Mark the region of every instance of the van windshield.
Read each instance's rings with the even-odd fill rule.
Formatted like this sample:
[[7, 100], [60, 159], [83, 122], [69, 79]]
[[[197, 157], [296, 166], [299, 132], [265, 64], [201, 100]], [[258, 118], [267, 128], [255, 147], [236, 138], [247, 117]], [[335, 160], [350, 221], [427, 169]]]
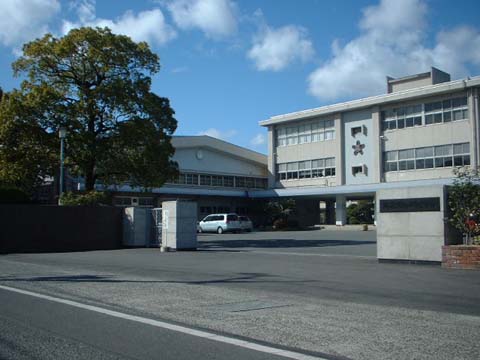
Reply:
[[239, 218], [235, 215], [227, 215], [227, 221], [237, 221], [238, 219]]

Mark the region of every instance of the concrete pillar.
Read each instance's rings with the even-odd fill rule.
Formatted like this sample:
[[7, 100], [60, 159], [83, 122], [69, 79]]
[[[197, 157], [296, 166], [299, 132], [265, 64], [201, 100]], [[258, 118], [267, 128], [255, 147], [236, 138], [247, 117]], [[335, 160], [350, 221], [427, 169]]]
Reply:
[[476, 108], [478, 97], [477, 89], [472, 89], [468, 95], [468, 112], [469, 120], [471, 128], [470, 147], [470, 151], [471, 165], [473, 169], [477, 168], [479, 163], [478, 154], [478, 147], [479, 143], [478, 136], [478, 123], [477, 118], [478, 114], [476, 114]]
[[335, 223], [337, 226], [341, 226], [346, 225], [347, 216], [346, 211], [346, 197], [343, 195], [338, 195], [336, 196], [335, 209]]
[[275, 188], [276, 176], [276, 146], [275, 131], [274, 126], [269, 126], [268, 129], [268, 188], [270, 189]]
[[377, 106], [372, 109], [372, 122], [373, 126], [372, 137], [373, 165], [372, 174], [373, 178], [373, 182], [378, 183], [383, 180], [383, 160], [382, 145], [383, 139], [379, 137], [382, 135], [382, 128], [380, 110], [378, 106]]
[[344, 144], [345, 140], [343, 123], [341, 113], [336, 113], [334, 120], [335, 128], [336, 150], [337, 155], [335, 159], [336, 177], [336, 186], [343, 185], [345, 184], [344, 163], [345, 163]]

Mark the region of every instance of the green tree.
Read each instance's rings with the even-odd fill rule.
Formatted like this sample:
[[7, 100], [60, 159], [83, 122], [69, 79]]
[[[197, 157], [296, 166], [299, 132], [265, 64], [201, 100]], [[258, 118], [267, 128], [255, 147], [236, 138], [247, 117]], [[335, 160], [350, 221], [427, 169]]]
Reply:
[[290, 216], [296, 212], [296, 203], [294, 199], [285, 199], [287, 200], [275, 201], [271, 201], [266, 204], [264, 208], [265, 213], [267, 214], [270, 219], [272, 223], [279, 219], [283, 220], [286, 225]]
[[34, 188], [42, 182], [45, 177], [55, 173], [54, 165], [58, 164], [58, 142], [54, 135], [44, 130], [36, 120], [37, 111], [23, 100], [22, 94], [15, 90], [10, 93], [4, 93], [0, 103], [0, 187], [7, 188], [17, 188], [31, 195]]
[[[23, 169], [25, 164], [13, 152], [11, 135], [30, 129], [16, 145], [23, 147], [22, 157], [27, 156], [37, 172], [35, 178], [40, 178], [46, 173], [53, 174], [52, 167], [57, 168], [59, 142], [57, 134], [60, 127], [67, 127], [67, 148], [65, 164], [71, 174], [84, 176], [86, 190], [93, 190], [96, 181], [106, 184], [128, 183], [143, 188], [159, 186], [177, 174], [176, 164], [170, 160], [174, 150], [171, 144], [171, 137], [177, 125], [169, 100], [151, 93], [151, 76], [159, 71], [159, 59], [145, 42], [135, 43], [128, 36], [115, 35], [107, 28], [81, 28], [72, 30], [63, 38], [56, 38], [50, 34], [23, 46], [23, 56], [13, 63], [14, 75], [26, 77], [20, 88], [7, 95], [10, 101], [3, 100], [0, 109], [0, 144], [7, 150], [0, 153], [0, 163]], [[43, 154], [38, 160], [38, 151]]]
[[480, 231], [479, 221], [480, 217], [480, 175], [479, 170], [467, 168], [459, 168], [454, 170], [456, 177], [453, 184], [448, 191], [448, 203], [450, 212], [448, 222], [463, 234], [465, 244], [470, 245], [474, 236], [478, 235]]
[[373, 224], [374, 207], [372, 202], [367, 200], [360, 200], [356, 203], [353, 203], [348, 206], [347, 211], [347, 219], [349, 224]]

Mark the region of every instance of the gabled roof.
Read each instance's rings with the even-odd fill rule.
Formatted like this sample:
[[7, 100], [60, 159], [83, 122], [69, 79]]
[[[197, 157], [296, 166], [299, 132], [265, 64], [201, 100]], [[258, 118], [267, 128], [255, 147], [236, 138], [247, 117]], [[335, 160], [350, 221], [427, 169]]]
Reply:
[[198, 148], [208, 148], [218, 152], [222, 152], [240, 159], [266, 166], [268, 157], [265, 155], [237, 145], [206, 135], [201, 135], [197, 136], [172, 136], [172, 144], [175, 149]]

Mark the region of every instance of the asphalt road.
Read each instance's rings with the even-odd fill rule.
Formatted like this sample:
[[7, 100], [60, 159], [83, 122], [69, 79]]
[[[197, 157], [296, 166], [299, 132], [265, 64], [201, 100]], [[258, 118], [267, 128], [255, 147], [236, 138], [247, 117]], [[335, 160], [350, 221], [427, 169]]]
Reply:
[[221, 359], [284, 360], [285, 357], [247, 349], [242, 347], [167, 330], [82, 309], [0, 289], [0, 303], [2, 307], [0, 314], [0, 359], [169, 359], [173, 360], [210, 359]]
[[[136, 249], [54, 254], [13, 254], [0, 257], [0, 284], [56, 296], [141, 315], [150, 318], [161, 319], [223, 334], [329, 356], [343, 356], [354, 359], [478, 359], [480, 346], [474, 339], [480, 325], [480, 284], [477, 271], [445, 270], [438, 266], [398, 264], [379, 264], [375, 257], [375, 232], [339, 231], [320, 231], [302, 232], [200, 235], [200, 251], [161, 253], [156, 249]], [[14, 316], [4, 316], [4, 310], [0, 308], [0, 317], [7, 328], [13, 323], [26, 324]], [[111, 327], [124, 328], [113, 320], [99, 329], [99, 333], [109, 332]], [[111, 355], [111, 348], [93, 347], [104, 352]], [[179, 343], [171, 342], [173, 348], [181, 347]], [[37, 305], [26, 306], [35, 312]]]

